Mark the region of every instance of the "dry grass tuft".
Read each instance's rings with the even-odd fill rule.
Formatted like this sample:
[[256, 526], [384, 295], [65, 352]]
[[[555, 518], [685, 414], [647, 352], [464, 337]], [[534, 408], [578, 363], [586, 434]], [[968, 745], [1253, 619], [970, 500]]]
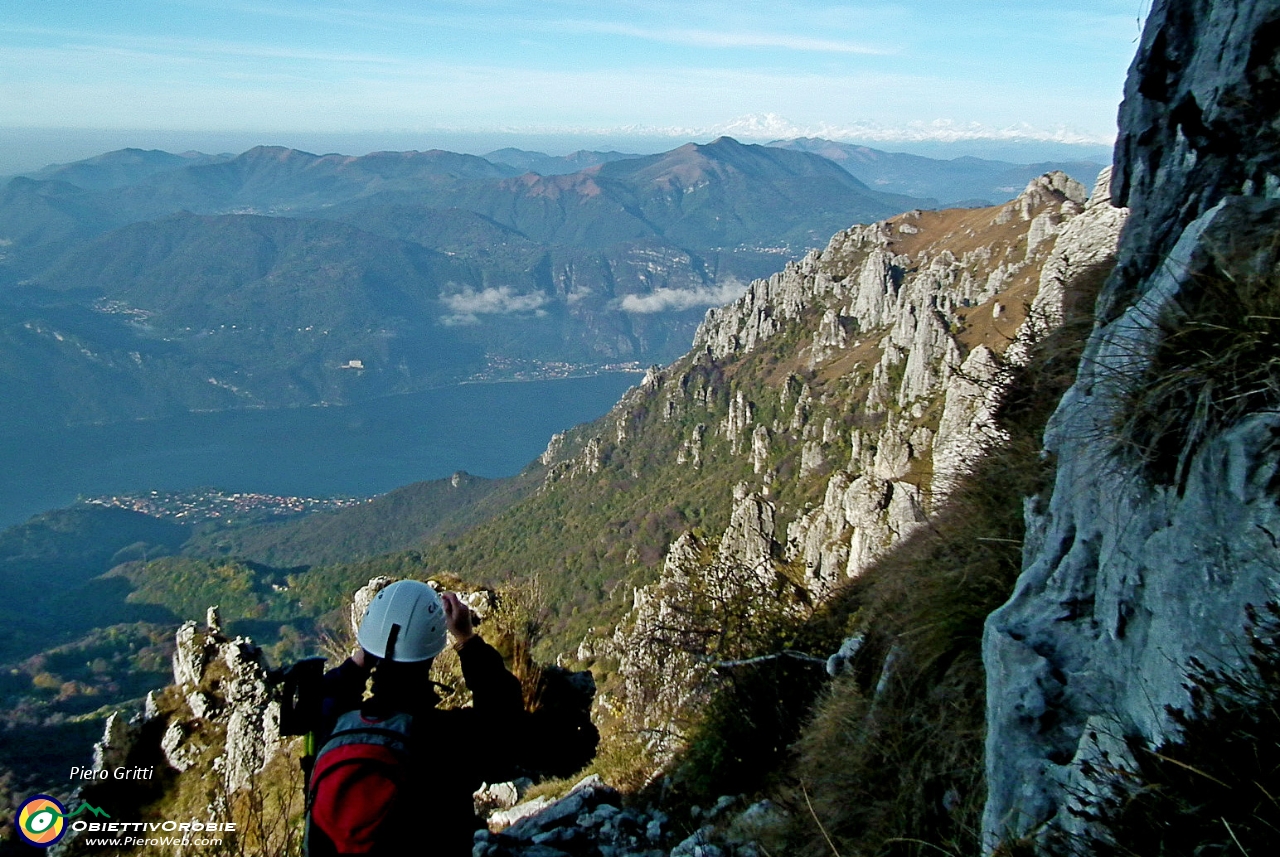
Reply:
[[[1122, 450], [1137, 457], [1149, 479], [1158, 484], [1182, 485], [1191, 458], [1207, 438], [1249, 413], [1280, 408], [1280, 265], [1224, 255], [1208, 263], [1205, 270], [1189, 276], [1176, 304], [1157, 321], [1162, 337], [1145, 370], [1129, 385], [1118, 426]], [[1280, 247], [1272, 247], [1269, 255], [1275, 257]]]

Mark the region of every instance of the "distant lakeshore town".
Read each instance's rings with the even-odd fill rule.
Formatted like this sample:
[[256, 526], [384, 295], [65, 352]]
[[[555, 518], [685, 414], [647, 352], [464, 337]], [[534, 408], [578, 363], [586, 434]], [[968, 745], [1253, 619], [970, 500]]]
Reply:
[[152, 491], [140, 494], [125, 494], [88, 498], [82, 501], [86, 504], [125, 509], [156, 517], [187, 523], [194, 523], [292, 515], [350, 507], [367, 502], [373, 498], [355, 497], [334, 497], [322, 498], [276, 495], [252, 492], [229, 492], [218, 489], [207, 488], [181, 492]]
[[486, 354], [486, 368], [468, 377], [467, 383], [546, 380], [562, 378], [587, 377], [610, 373], [643, 373], [648, 366], [640, 361], [619, 362], [601, 364], [587, 363], [551, 362], [529, 359], [521, 359]]

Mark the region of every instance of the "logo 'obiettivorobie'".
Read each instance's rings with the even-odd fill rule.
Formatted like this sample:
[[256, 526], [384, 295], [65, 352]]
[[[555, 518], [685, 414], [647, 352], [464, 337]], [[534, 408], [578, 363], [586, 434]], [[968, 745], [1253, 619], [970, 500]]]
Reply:
[[25, 842], [38, 847], [48, 847], [59, 841], [66, 832], [66, 820], [87, 811], [98, 817], [111, 817], [102, 809], [83, 803], [73, 813], [67, 813], [65, 807], [56, 799], [47, 795], [37, 795], [29, 798], [20, 805], [15, 820], [15, 826], [20, 836]]

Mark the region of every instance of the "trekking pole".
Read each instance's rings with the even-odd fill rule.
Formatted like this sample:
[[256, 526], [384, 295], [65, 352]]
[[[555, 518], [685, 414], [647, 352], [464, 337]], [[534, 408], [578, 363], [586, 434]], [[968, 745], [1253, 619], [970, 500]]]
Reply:
[[311, 794], [309, 783], [316, 759], [315, 738], [315, 731], [308, 731], [303, 738], [303, 754], [299, 760], [300, 767], [303, 774], [304, 806], [304, 812], [309, 813], [311, 809]]

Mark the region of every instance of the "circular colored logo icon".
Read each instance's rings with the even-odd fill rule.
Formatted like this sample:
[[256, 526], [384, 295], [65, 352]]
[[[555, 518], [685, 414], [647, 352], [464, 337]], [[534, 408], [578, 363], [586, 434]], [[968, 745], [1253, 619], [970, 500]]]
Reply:
[[48, 847], [59, 841], [66, 831], [66, 809], [58, 800], [46, 795], [36, 795], [24, 801], [18, 809], [15, 826], [22, 839], [29, 844], [39, 847]]

